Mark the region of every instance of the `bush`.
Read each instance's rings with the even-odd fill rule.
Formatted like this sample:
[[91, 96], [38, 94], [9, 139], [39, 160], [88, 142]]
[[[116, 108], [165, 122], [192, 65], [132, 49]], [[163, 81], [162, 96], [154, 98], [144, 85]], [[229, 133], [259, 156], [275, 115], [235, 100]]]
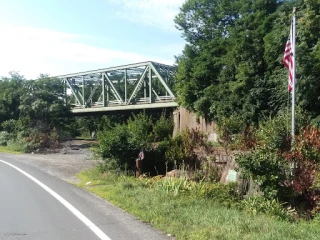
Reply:
[[178, 167], [185, 165], [191, 169], [199, 168], [202, 157], [207, 155], [211, 150], [210, 146], [207, 140], [207, 136], [198, 130], [190, 129], [192, 130], [186, 129], [181, 133], [174, 138], [170, 140], [170, 147], [166, 151], [165, 155], [168, 162], [175, 165]]
[[8, 133], [9, 132], [3, 131], [1, 131], [0, 134], [0, 146], [7, 146], [9, 140], [13, 138], [13, 135]]
[[279, 219], [286, 220], [290, 219], [290, 216], [287, 211], [283, 206], [283, 204], [280, 204], [277, 200], [273, 199], [271, 200], [267, 199], [262, 196], [256, 196], [254, 197], [250, 197], [241, 201], [239, 207], [243, 210], [250, 213], [250, 214], [255, 215], [259, 213], [262, 213], [279, 218]]
[[153, 127], [153, 131], [155, 136], [155, 141], [157, 142], [162, 141], [166, 139], [170, 139], [172, 136], [174, 128], [174, 125], [173, 118], [166, 118], [164, 114], [162, 114], [159, 120], [155, 123]]
[[151, 149], [151, 145], [154, 140], [154, 136], [152, 133], [153, 127], [152, 129], [153, 125], [151, 118], [146, 115], [146, 113], [142, 112], [144, 113], [139, 113], [138, 115], [134, 115], [127, 121], [128, 141], [129, 144], [138, 151], [142, 149], [146, 151], [150, 150]]
[[18, 121], [13, 119], [12, 119], [2, 122], [1, 126], [3, 129], [5, 131], [9, 133], [16, 133], [17, 129]]
[[[294, 148], [290, 151], [288, 151], [283, 154], [284, 157], [290, 164], [295, 166], [294, 173], [292, 179], [292, 188], [295, 194], [295, 198], [299, 198], [300, 204], [296, 207], [305, 208], [299, 210], [311, 210], [313, 214], [320, 212], [320, 147], [320, 129], [309, 126], [308, 125], [301, 133], [295, 137]], [[306, 204], [303, 207], [302, 204]]]
[[48, 148], [54, 150], [58, 149], [59, 143], [59, 137], [60, 139], [58, 132], [55, 127], [52, 130], [46, 133], [40, 132], [36, 129], [31, 129], [33, 130], [19, 132], [17, 139], [17, 143], [18, 141], [23, 147], [24, 145], [24, 151], [27, 152], [32, 152], [38, 149], [44, 149]]
[[221, 145], [226, 149], [224, 150], [233, 150], [240, 147], [239, 146], [240, 142], [239, 141], [239, 132], [243, 131], [244, 128], [245, 130], [245, 120], [239, 116], [237, 115], [231, 115], [231, 116], [227, 118], [225, 117], [221, 118], [217, 123], [219, 127], [218, 126], [219, 141]]
[[144, 113], [132, 116], [127, 122], [127, 124], [118, 124], [113, 127], [109, 125], [101, 131], [98, 132], [99, 146], [98, 154], [103, 158], [107, 165], [112, 162], [114, 167], [114, 162], [116, 162], [117, 167], [123, 170], [126, 169], [134, 169], [135, 165], [135, 161], [141, 149], [145, 152], [144, 172], [150, 173], [152, 175], [161, 173], [165, 173], [165, 151], [167, 150], [170, 143], [167, 144], [166, 141], [157, 144], [153, 141], [156, 140], [155, 133], [160, 134], [161, 138], [165, 138], [169, 131], [170, 126], [162, 126], [171, 121], [168, 121], [163, 116], [154, 124], [155, 128], [154, 130], [152, 119]]
[[198, 181], [211, 182], [218, 182], [221, 178], [221, 171], [222, 167], [220, 166], [214, 165], [211, 160], [205, 161], [206, 160], [202, 160], [200, 165], [200, 169], [195, 170], [194, 175], [194, 180]]
[[190, 193], [195, 191], [197, 186], [196, 187], [196, 182], [190, 181], [182, 177], [180, 178], [175, 178], [170, 177], [159, 180], [155, 181], [155, 182], [152, 187], [158, 190], [162, 190], [163, 191], [167, 194], [173, 194], [173, 196], [177, 196], [179, 194], [183, 194], [187, 193], [190, 194]]
[[320, 211], [320, 130], [314, 127], [304, 125], [309, 121], [308, 117], [298, 112], [297, 116], [296, 133], [294, 144], [291, 149], [291, 137], [288, 132], [287, 127], [287, 118], [284, 114], [272, 119], [270, 119], [261, 124], [256, 134], [257, 139], [257, 143], [250, 153], [237, 156], [236, 161], [241, 169], [244, 177], [251, 177], [260, 187], [263, 192], [265, 197], [270, 200], [275, 199], [286, 202], [290, 202], [298, 211], [304, 217], [309, 217]]
[[[291, 138], [288, 129], [288, 116], [284, 115], [280, 115], [274, 118], [270, 118], [260, 123], [255, 135], [256, 139], [256, 143], [250, 153], [240, 154], [236, 157], [236, 161], [238, 164], [244, 178], [252, 178], [260, 187], [264, 194], [264, 196], [270, 199], [277, 198], [286, 201], [292, 197], [292, 189], [289, 183], [291, 182], [290, 175], [290, 170], [291, 166], [290, 162], [283, 157], [283, 153], [290, 151], [291, 147]], [[299, 111], [297, 114], [297, 133], [306, 123], [309, 118]]]
[[101, 157], [107, 162], [112, 160], [116, 161], [119, 168], [124, 169], [130, 166], [130, 167], [134, 166], [135, 154], [134, 154], [137, 150], [132, 148], [128, 140], [128, 130], [126, 125], [122, 125], [118, 124], [113, 129], [109, 130], [105, 130], [98, 133], [99, 144], [99, 148], [98, 152]]

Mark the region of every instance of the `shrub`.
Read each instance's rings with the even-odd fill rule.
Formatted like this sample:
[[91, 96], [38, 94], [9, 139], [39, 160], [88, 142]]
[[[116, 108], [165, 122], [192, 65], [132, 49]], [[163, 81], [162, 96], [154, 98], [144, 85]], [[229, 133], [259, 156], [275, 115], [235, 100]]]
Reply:
[[0, 134], [0, 146], [7, 146], [9, 140], [13, 138], [14, 136], [13, 134], [9, 134], [9, 133], [5, 131], [1, 131]]
[[287, 210], [283, 207], [283, 204], [280, 204], [277, 200], [273, 199], [271, 200], [267, 199], [262, 196], [256, 196], [254, 197], [250, 197], [247, 199], [242, 200], [239, 205], [240, 209], [241, 209], [253, 215], [260, 213], [268, 214], [268, 215], [277, 217], [278, 218], [283, 220], [287, 220], [290, 219], [290, 215], [289, 215]]
[[200, 169], [195, 170], [194, 175], [194, 180], [198, 181], [211, 182], [217, 182], [220, 180], [221, 176], [221, 167], [218, 166], [213, 164], [211, 160], [205, 161], [204, 159], [200, 164]]
[[145, 182], [145, 185], [152, 189], [160, 190], [167, 194], [171, 194], [174, 196], [181, 195], [192, 196], [190, 197], [210, 199], [215, 201], [225, 206], [229, 207], [237, 203], [239, 199], [237, 192], [237, 184], [235, 183], [224, 184], [218, 183], [211, 183], [197, 182], [190, 180], [183, 176], [177, 178], [171, 177], [159, 178], [157, 175], [156, 177], [149, 179], [142, 180]]
[[[290, 170], [291, 164], [283, 156], [284, 153], [290, 151], [291, 145], [291, 138], [288, 129], [288, 116], [284, 115], [280, 115], [274, 118], [270, 118], [260, 123], [259, 127], [255, 133], [256, 141], [257, 141], [250, 153], [240, 154], [236, 157], [236, 161], [241, 169], [243, 177], [252, 178], [260, 187], [264, 194], [264, 196], [270, 199], [275, 198], [287, 200], [292, 197], [292, 189], [290, 186], [291, 179], [290, 178]], [[297, 112], [297, 133], [301, 129], [308, 120], [307, 116], [300, 112]]]
[[313, 213], [317, 212], [320, 210], [319, 206], [320, 202], [320, 160], [320, 129], [308, 126], [298, 135], [295, 138], [294, 146], [292, 150], [287, 152], [283, 153], [284, 158], [290, 163], [295, 166], [292, 182], [292, 186], [295, 196], [299, 198], [301, 203], [305, 203], [304, 210], [313, 210]]
[[15, 133], [17, 130], [18, 121], [13, 119], [12, 119], [2, 122], [1, 126], [3, 129], [5, 131], [9, 133]]
[[163, 115], [155, 124], [155, 131], [153, 128], [153, 123], [151, 118], [144, 113], [141, 113], [133, 116], [127, 121], [127, 124], [118, 124], [113, 127], [110, 124], [101, 131], [98, 132], [99, 146], [98, 154], [103, 158], [107, 165], [110, 165], [109, 162], [113, 162], [112, 166], [114, 166], [114, 160], [117, 164], [116, 165], [123, 170], [126, 169], [134, 169], [136, 159], [141, 149], [143, 150], [145, 154], [144, 171], [149, 173], [152, 175], [160, 173], [165, 173], [165, 152], [170, 144], [168, 140], [155, 144], [154, 141], [156, 132], [161, 138], [165, 138], [169, 131], [169, 127], [164, 125], [170, 121], [165, 119]]
[[155, 123], [153, 127], [153, 131], [155, 136], [155, 141], [162, 141], [166, 139], [170, 139], [172, 137], [174, 126], [173, 118], [166, 118], [164, 114], [162, 114], [159, 120]]
[[207, 136], [198, 130], [190, 129], [192, 130], [186, 129], [181, 133], [174, 138], [170, 140], [170, 146], [167, 150], [165, 154], [167, 161], [172, 164], [173, 162], [178, 168], [183, 164], [187, 166], [192, 169], [198, 168], [200, 166], [201, 158], [210, 152], [211, 150], [209, 143], [207, 141]]
[[99, 145], [99, 149], [98, 151], [100, 156], [107, 162], [110, 160], [116, 160], [118, 167], [123, 169], [129, 166], [134, 166], [135, 154], [136, 149], [132, 149], [131, 145], [129, 144], [128, 137], [128, 130], [126, 125], [122, 125], [118, 124], [113, 129], [109, 130], [107, 129], [103, 131], [98, 133]]
[[141, 149], [146, 150], [146, 151], [151, 149], [151, 145], [154, 139], [154, 137], [152, 133], [152, 128], [153, 124], [151, 118], [146, 115], [146, 113], [142, 112], [144, 113], [139, 113], [138, 115], [134, 115], [129, 119], [127, 123], [128, 141], [129, 144], [139, 151]]
[[304, 217], [309, 217], [320, 210], [320, 140], [320, 130], [314, 127], [304, 125], [309, 121], [308, 117], [298, 112], [297, 117], [296, 134], [294, 144], [291, 148], [291, 138], [287, 130], [287, 119], [285, 115], [281, 115], [273, 119], [270, 119], [261, 124], [256, 134], [257, 139], [257, 143], [250, 153], [237, 156], [236, 160], [242, 170], [243, 177], [252, 177], [256, 183], [258, 183], [266, 198], [270, 200], [274, 199], [278, 199], [285, 202], [289, 201]]
[[245, 130], [245, 123], [244, 119], [237, 115], [231, 115], [231, 116], [227, 118], [225, 117], [221, 118], [217, 123], [219, 127], [218, 126], [219, 141], [221, 145], [226, 149], [224, 150], [233, 150], [239, 148], [239, 143], [240, 145], [239, 138], [239, 132], [241, 132], [244, 128]]

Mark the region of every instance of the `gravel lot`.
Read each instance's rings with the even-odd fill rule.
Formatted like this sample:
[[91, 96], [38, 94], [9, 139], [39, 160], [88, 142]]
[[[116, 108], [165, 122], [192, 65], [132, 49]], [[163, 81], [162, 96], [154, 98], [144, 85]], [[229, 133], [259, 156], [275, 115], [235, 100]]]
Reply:
[[57, 149], [55, 153], [42, 152], [40, 153], [36, 152], [32, 154], [20, 154], [16, 155], [1, 153], [2, 155], [6, 155], [6, 157], [11, 157], [18, 161], [20, 161], [33, 166], [49, 174], [71, 183], [75, 183], [79, 182], [79, 181], [75, 174], [83, 170], [91, 168], [96, 165], [99, 161], [94, 160], [93, 153], [88, 149], [90, 142], [82, 140], [73, 140], [62, 143], [62, 148]]

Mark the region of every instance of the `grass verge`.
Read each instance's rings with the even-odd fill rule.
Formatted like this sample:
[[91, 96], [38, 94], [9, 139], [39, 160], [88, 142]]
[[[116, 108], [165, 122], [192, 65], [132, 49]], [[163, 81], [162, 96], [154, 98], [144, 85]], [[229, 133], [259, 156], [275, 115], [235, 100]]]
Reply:
[[[177, 239], [194, 239], [198, 240], [211, 239], [227, 240], [240, 239], [257, 239], [261, 240], [288, 239], [319, 239], [320, 233], [320, 221], [292, 223], [263, 214], [253, 215], [222, 204], [213, 197], [205, 198], [186, 190], [191, 186], [180, 184], [164, 183], [169, 180], [157, 179], [137, 179], [112, 173], [108, 173], [100, 174], [99, 169], [92, 169], [81, 172], [77, 176], [81, 179], [81, 183], [77, 186], [84, 188], [109, 201], [121, 208], [168, 234], [172, 234]], [[179, 187], [180, 191], [174, 191]], [[86, 185], [87, 182], [92, 184]]]
[[21, 149], [22, 148], [15, 145], [9, 145], [7, 146], [0, 146], [0, 152], [5, 153], [19, 154], [23, 153], [23, 150]]

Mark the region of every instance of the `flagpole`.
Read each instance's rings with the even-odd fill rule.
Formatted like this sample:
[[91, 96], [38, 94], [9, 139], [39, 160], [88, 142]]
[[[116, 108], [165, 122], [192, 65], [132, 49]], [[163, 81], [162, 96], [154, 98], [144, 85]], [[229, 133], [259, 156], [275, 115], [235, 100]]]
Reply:
[[293, 64], [292, 69], [292, 75], [293, 80], [292, 89], [292, 128], [292, 143], [294, 143], [295, 133], [295, 95], [296, 77], [296, 66], [295, 62], [296, 48], [296, 19], [295, 15], [296, 9], [294, 6], [293, 10], [292, 29], [292, 34], [291, 38], [292, 44], [292, 60]]

